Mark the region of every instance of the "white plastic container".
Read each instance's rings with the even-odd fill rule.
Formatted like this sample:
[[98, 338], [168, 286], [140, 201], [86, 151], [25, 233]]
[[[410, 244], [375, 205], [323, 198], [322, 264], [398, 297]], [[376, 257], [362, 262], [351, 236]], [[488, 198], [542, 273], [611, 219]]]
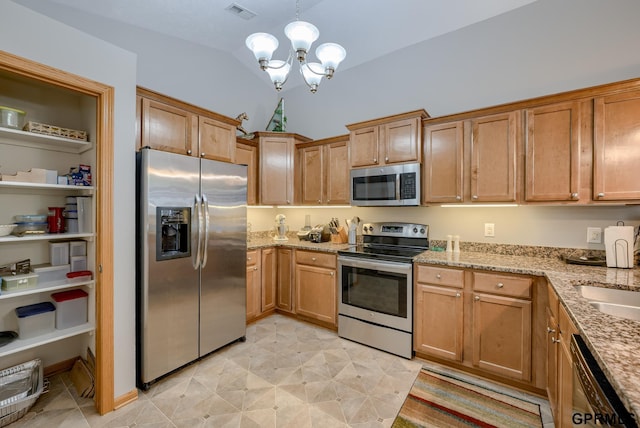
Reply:
[[10, 275], [2, 277], [2, 290], [7, 291], [12, 291], [32, 288], [36, 286], [38, 282], [38, 274], [32, 273], [33, 274]]
[[61, 265], [53, 266], [49, 264], [33, 265], [32, 268], [33, 272], [39, 275], [38, 281], [41, 283], [45, 283], [59, 281], [66, 281], [66, 275], [70, 270], [70, 264]]
[[56, 302], [55, 328], [59, 330], [73, 327], [87, 322], [87, 313], [88, 295], [84, 290], [78, 289], [74, 289], [57, 293], [51, 295], [52, 299]]
[[83, 271], [87, 270], [87, 257], [85, 256], [72, 256], [74, 257], [70, 257], [71, 271], [72, 272]]
[[69, 243], [70, 249], [70, 257], [81, 256], [86, 256], [87, 252], [86, 241], [72, 241]]
[[0, 126], [5, 127], [17, 129], [22, 129], [26, 113], [24, 111], [4, 106], [0, 106]]
[[69, 256], [69, 242], [50, 242], [50, 261], [52, 266], [66, 265], [70, 263]]
[[56, 309], [52, 302], [44, 302], [35, 304], [19, 307], [14, 310], [18, 319], [19, 339], [26, 339], [36, 337], [54, 331], [55, 321], [55, 315]]

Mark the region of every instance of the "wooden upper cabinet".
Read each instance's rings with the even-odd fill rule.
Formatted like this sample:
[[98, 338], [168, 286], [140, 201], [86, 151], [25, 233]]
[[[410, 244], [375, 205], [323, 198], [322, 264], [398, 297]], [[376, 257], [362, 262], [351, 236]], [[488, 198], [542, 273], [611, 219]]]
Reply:
[[349, 157], [348, 136], [344, 136], [338, 141], [327, 144], [325, 147], [326, 160], [325, 165], [325, 200], [327, 204], [350, 204], [350, 192]]
[[299, 166], [299, 174], [300, 202], [304, 204], [349, 204], [350, 199], [349, 182], [349, 149], [348, 145], [349, 135], [345, 135], [316, 141], [301, 145], [298, 149], [298, 155], [297, 162]]
[[418, 110], [384, 118], [347, 125], [350, 132], [350, 139], [351, 151], [350, 155], [352, 168], [411, 162], [421, 162], [421, 148], [422, 120], [430, 117], [425, 110]]
[[237, 140], [235, 154], [235, 163], [247, 165], [247, 205], [256, 205], [258, 202], [258, 164], [259, 160], [258, 155], [258, 148], [256, 143], [246, 142], [242, 140]]
[[580, 154], [581, 150], [580, 125], [580, 104], [576, 102], [565, 102], [526, 110], [526, 145], [525, 168], [525, 201], [578, 201], [580, 197]]
[[260, 163], [259, 170], [260, 178], [259, 183], [260, 203], [266, 205], [290, 205], [294, 203], [294, 166], [295, 146], [297, 142], [303, 143], [311, 140], [297, 134], [274, 132], [255, 132], [259, 143]]
[[506, 113], [471, 119], [471, 202], [516, 202], [516, 173], [517, 147], [519, 135], [519, 125], [520, 111], [515, 111]]
[[325, 171], [323, 152], [324, 146], [303, 147], [300, 151], [301, 185], [301, 202], [304, 204], [322, 204], [324, 199], [324, 169]]
[[593, 201], [617, 201], [640, 199], [640, 133], [640, 91], [633, 91], [609, 96], [596, 97], [594, 101], [594, 153], [593, 176]]
[[155, 149], [182, 154], [191, 154], [193, 150], [197, 148], [197, 137], [198, 119], [197, 115], [183, 109], [158, 101], [142, 98], [142, 115], [141, 146], [148, 146]]
[[140, 111], [138, 122], [140, 127], [138, 147], [150, 146], [155, 149], [227, 162], [235, 162], [236, 136], [236, 128], [239, 121], [163, 95], [147, 89], [138, 87], [137, 95]]
[[464, 144], [463, 121], [454, 121], [456, 122], [425, 126], [423, 133], [424, 137], [423, 146], [424, 162], [422, 182], [423, 196], [423, 203], [436, 203], [463, 202], [464, 180], [464, 165], [463, 150]]
[[199, 116], [199, 157], [227, 162], [235, 162], [236, 127], [208, 117]]

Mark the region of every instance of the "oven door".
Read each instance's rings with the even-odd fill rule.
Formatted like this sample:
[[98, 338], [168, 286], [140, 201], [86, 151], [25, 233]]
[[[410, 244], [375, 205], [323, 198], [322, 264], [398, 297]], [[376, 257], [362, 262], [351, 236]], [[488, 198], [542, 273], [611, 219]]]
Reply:
[[412, 285], [412, 264], [396, 262], [371, 260], [340, 256], [338, 260], [339, 276], [339, 294], [338, 313], [372, 323], [412, 333], [412, 304], [413, 300]]

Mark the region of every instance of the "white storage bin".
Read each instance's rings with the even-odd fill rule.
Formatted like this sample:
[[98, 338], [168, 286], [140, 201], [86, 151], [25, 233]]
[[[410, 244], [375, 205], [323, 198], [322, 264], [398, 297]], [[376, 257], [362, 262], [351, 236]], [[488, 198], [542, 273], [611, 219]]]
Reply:
[[56, 307], [50, 302], [44, 302], [35, 304], [19, 307], [14, 310], [18, 318], [19, 339], [26, 339], [36, 337], [54, 331]]
[[69, 242], [50, 242], [50, 261], [53, 266], [65, 265], [70, 263], [69, 258]]
[[66, 274], [70, 272], [70, 264], [61, 265], [53, 266], [50, 264], [33, 265], [32, 268], [33, 272], [39, 275], [38, 281], [41, 283], [45, 283], [58, 281], [62, 281], [66, 280]]
[[74, 256], [70, 258], [71, 270], [71, 272], [74, 272], [87, 270], [87, 257], [85, 256]]
[[69, 243], [70, 247], [70, 255], [71, 257], [78, 256], [86, 256], [87, 254], [87, 250], [86, 241], [72, 241]]
[[51, 297], [56, 303], [55, 328], [59, 330], [68, 328], [83, 324], [87, 322], [87, 313], [88, 295], [84, 290], [78, 289], [75, 289], [52, 294]]

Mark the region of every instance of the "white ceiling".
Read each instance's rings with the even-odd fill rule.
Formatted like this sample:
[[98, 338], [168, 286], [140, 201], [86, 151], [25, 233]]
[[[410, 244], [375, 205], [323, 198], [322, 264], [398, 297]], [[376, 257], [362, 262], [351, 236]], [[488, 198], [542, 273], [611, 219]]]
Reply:
[[[300, 0], [300, 19], [313, 23], [320, 31], [320, 37], [316, 43], [335, 42], [344, 46], [348, 56], [339, 68], [343, 69], [355, 66], [400, 49], [481, 21], [531, 3], [536, 0], [311, 0]], [[286, 60], [288, 44], [283, 32], [284, 26], [296, 18], [296, 0], [44, 0], [13, 0], [35, 9], [46, 4], [66, 7], [164, 34], [209, 47], [228, 52], [248, 67], [258, 70], [253, 55], [244, 45], [245, 37], [254, 32], [270, 32], [280, 40], [280, 46], [273, 57]], [[245, 20], [224, 9], [234, 3], [257, 14], [252, 20]]]

